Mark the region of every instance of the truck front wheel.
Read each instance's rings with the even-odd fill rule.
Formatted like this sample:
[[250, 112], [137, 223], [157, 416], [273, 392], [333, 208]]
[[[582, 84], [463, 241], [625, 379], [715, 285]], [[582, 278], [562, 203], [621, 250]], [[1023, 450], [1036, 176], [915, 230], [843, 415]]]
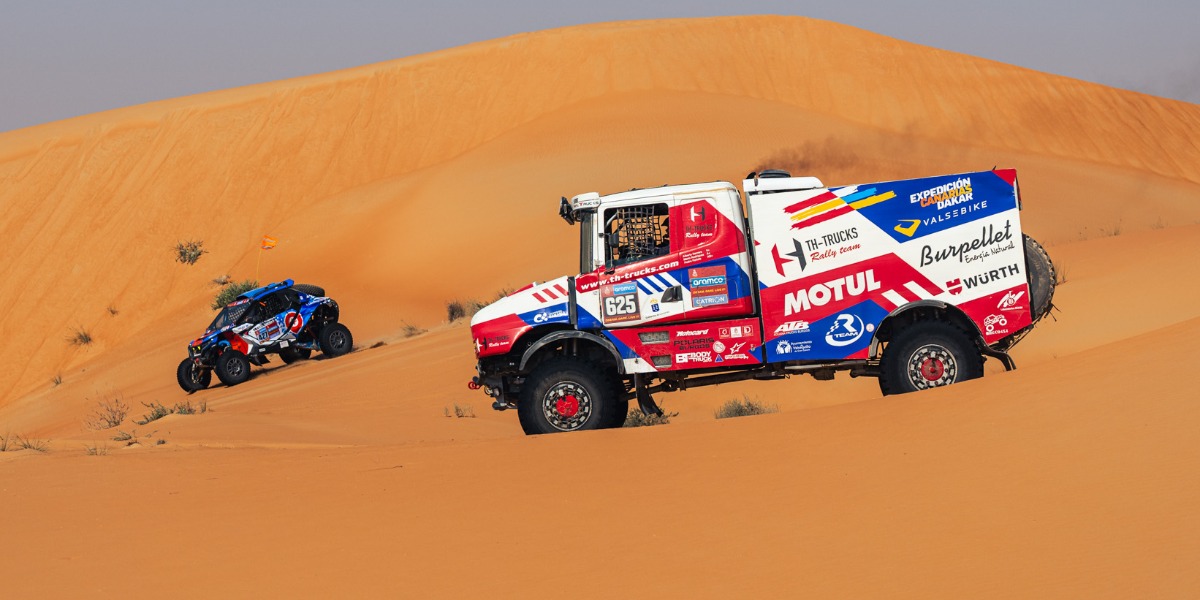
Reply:
[[527, 435], [597, 429], [612, 426], [624, 402], [618, 402], [615, 378], [593, 365], [576, 359], [554, 358], [541, 363], [526, 379], [518, 403], [518, 415], [523, 429]]
[[983, 376], [983, 357], [968, 335], [960, 329], [944, 321], [919, 321], [897, 332], [885, 349], [882, 357], [879, 382], [883, 395], [901, 394], [953, 384]]

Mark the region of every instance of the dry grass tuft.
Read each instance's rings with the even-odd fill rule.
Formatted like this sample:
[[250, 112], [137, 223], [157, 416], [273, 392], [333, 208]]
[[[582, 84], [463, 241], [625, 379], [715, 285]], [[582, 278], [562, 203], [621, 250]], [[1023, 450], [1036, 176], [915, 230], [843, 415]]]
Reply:
[[757, 398], [752, 399], [746, 394], [742, 400], [734, 399], [727, 402], [717, 409], [714, 414], [715, 418], [720, 419], [755, 415], [779, 412], [778, 405], [766, 405], [758, 401]]
[[116, 428], [123, 423], [129, 412], [129, 406], [123, 402], [121, 396], [97, 402], [96, 406], [85, 420], [85, 426], [92, 430], [100, 430]]

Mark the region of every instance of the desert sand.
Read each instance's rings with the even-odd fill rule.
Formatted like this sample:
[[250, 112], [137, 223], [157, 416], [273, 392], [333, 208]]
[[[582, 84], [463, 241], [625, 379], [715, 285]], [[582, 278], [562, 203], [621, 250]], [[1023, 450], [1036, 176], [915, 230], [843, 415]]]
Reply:
[[[590, 25], [528, 34], [342, 71], [131, 107], [0, 134], [0, 307], [0, 365], [0, 434], [45, 442], [47, 449], [0, 452], [0, 578], [8, 595], [115, 597], [148, 591], [175, 597], [543, 597], [1195, 597], [1200, 594], [1199, 404], [1187, 360], [1200, 326], [1200, 107], [910, 44], [833, 23], [798, 18], [746, 17]], [[791, 380], [718, 386], [658, 397], [677, 416], [666, 426], [526, 438], [512, 413], [495, 413], [483, 395], [466, 389], [475, 360], [465, 322], [445, 323], [447, 300], [479, 298], [572, 271], [578, 234], [556, 217], [558, 196], [742, 176], [771, 165], [839, 184], [985, 169], [995, 165], [1018, 168], [1025, 229], [1044, 243], [1064, 276], [1055, 313], [1015, 349], [1016, 372], [990, 364], [985, 379], [910, 396], [882, 398], [873, 379]], [[337, 300], [361, 350], [342, 358], [268, 367], [240, 386], [184, 395], [172, 377], [187, 344], [210, 320], [215, 277], [254, 278], [321, 283]], [[91, 409], [116, 397], [141, 416], [149, 402], [203, 404], [208, 412], [122, 426], [139, 444], [85, 426]], [[743, 394], [780, 407], [778, 414], [715, 421], [712, 409]], [[173, 261], [174, 244], [201, 239], [207, 252], [192, 266]], [[81, 347], [66, 341], [80, 327], [94, 339]], [[257, 250], [264, 233], [280, 240], [268, 253]], [[446, 417], [456, 405], [471, 408], [475, 418]], [[429, 332], [405, 338], [409, 323]]]

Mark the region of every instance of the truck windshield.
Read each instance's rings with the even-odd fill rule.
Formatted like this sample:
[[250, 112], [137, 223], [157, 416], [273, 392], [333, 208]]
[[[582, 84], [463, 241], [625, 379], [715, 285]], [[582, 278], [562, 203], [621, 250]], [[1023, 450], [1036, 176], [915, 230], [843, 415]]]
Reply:
[[595, 211], [586, 211], [579, 213], [580, 233], [580, 265], [579, 274], [587, 273], [593, 270], [594, 245], [596, 237], [594, 229]]

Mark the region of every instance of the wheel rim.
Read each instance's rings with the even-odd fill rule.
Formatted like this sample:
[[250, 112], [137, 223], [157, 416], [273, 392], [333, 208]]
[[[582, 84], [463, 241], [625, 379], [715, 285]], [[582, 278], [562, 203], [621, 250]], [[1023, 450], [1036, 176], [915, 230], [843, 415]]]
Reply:
[[958, 368], [956, 358], [946, 347], [936, 344], [927, 344], [917, 349], [909, 359], [907, 372], [911, 383], [917, 390], [953, 384], [957, 378]]
[[189, 367], [188, 374], [189, 381], [194, 385], [199, 386], [201, 382], [202, 369], [194, 364]]
[[561, 382], [551, 387], [544, 397], [542, 405], [544, 415], [551, 426], [562, 431], [569, 431], [581, 428], [589, 419], [592, 413], [593, 403], [589, 393], [580, 385], [574, 382]]
[[331, 332], [329, 338], [330, 347], [336, 350], [340, 350], [344, 348], [346, 344], [346, 336], [341, 330], [336, 330]]
[[243, 372], [244, 367], [242, 361], [238, 360], [229, 360], [226, 366], [226, 374], [231, 377], [235, 378], [240, 376]]

